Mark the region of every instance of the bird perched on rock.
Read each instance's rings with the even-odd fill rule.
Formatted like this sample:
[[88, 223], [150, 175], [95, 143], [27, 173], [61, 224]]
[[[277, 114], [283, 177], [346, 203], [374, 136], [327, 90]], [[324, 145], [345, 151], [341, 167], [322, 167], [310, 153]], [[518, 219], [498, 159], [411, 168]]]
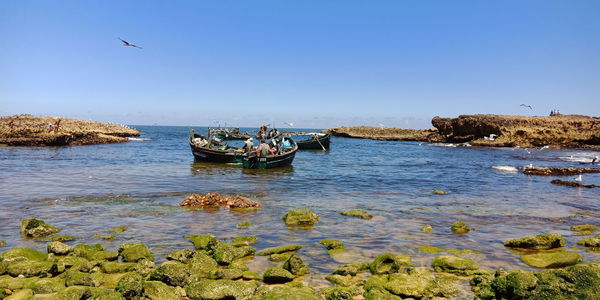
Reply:
[[136, 45], [128, 42], [120, 38], [118, 38], [123, 44], [123, 46], [133, 47], [141, 49], [143, 49], [143, 48]]
[[573, 180], [577, 182], [582, 182], [582, 175], [580, 175]]
[[530, 105], [522, 104], [519, 106], [530, 108], [528, 109], [532, 109], [532, 107]]

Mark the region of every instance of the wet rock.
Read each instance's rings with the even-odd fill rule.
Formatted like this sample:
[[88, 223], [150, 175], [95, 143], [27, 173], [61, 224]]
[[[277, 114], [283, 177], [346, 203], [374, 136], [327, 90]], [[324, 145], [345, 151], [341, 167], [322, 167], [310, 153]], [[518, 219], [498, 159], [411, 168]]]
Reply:
[[212, 207], [219, 206], [225, 204], [224, 198], [218, 193], [207, 193], [203, 195], [201, 194], [193, 193], [185, 197], [179, 206], [197, 207], [201, 208], [206, 207]]
[[373, 215], [369, 214], [368, 211], [364, 210], [350, 210], [352, 211], [348, 211], [340, 212], [341, 215], [366, 219], [368, 220], [373, 218]]
[[169, 260], [173, 260], [178, 261], [184, 263], [188, 263], [193, 257], [196, 253], [196, 251], [188, 249], [182, 249], [184, 250], [180, 250], [172, 252], [166, 255], [166, 259]]
[[48, 253], [52, 253], [58, 255], [66, 255], [72, 251], [72, 247], [68, 245], [58, 241], [54, 241], [49, 243], [48, 242], [47, 249]]
[[248, 228], [252, 226], [252, 223], [247, 221], [243, 221], [245, 222], [242, 222], [238, 224], [237, 223], [237, 228]]
[[436, 190], [432, 190], [433, 195], [434, 194], [443, 195], [447, 193], [447, 192], [443, 190], [435, 189]]
[[294, 275], [288, 271], [280, 267], [271, 267], [273, 268], [269, 268], [264, 272], [263, 277], [263, 281], [270, 284], [277, 283], [283, 283], [291, 281], [294, 279]]
[[462, 275], [466, 275], [470, 274], [479, 269], [479, 267], [477, 263], [471, 260], [454, 256], [447, 255], [435, 256], [431, 266], [438, 272], [444, 272], [457, 274]]
[[453, 233], [458, 234], [465, 234], [471, 231], [474, 228], [469, 227], [468, 225], [461, 221], [456, 221], [451, 225], [451, 229]]
[[578, 244], [587, 247], [591, 247], [596, 248], [600, 247], [600, 238], [586, 238], [578, 241]]
[[119, 246], [118, 251], [120, 256], [124, 262], [136, 262], [140, 260], [145, 259], [153, 261], [154, 259], [149, 249], [145, 244], [141, 243], [126, 243]]
[[149, 280], [161, 281], [169, 285], [174, 286], [179, 286], [183, 287], [191, 282], [191, 271], [190, 266], [176, 261], [168, 261], [163, 263], [154, 271], [149, 275]]
[[144, 280], [142, 276], [136, 273], [130, 273], [123, 276], [117, 283], [115, 290], [123, 295], [127, 299], [133, 299], [137, 297], [142, 297], [144, 290]]
[[552, 184], [561, 185], [572, 187], [594, 188], [596, 188], [600, 187], [600, 186], [592, 184], [583, 184], [578, 182], [572, 181], [565, 181], [557, 179], [551, 181]]
[[296, 251], [302, 248], [302, 246], [294, 244], [293, 245], [289, 245], [276, 247], [268, 248], [257, 252], [257, 255], [265, 256], [275, 254], [279, 254], [283, 253]]
[[522, 261], [528, 265], [533, 267], [542, 268], [560, 268], [573, 265], [583, 261], [583, 257], [579, 254], [574, 252], [554, 252], [550, 253], [541, 253], [525, 255], [521, 256]]
[[240, 237], [234, 237], [231, 242], [233, 245], [237, 247], [242, 246], [255, 244], [258, 240], [256, 236], [242, 236]]
[[564, 238], [560, 235], [556, 234], [541, 234], [534, 236], [529, 236], [521, 238], [516, 239], [508, 240], [504, 242], [504, 246], [508, 247], [530, 249], [535, 249], [540, 250], [558, 248], [565, 246], [565, 242]]
[[33, 298], [33, 291], [30, 289], [25, 289], [18, 291], [9, 296], [3, 299], [8, 300], [28, 300]]
[[204, 280], [188, 285], [185, 289], [188, 297], [193, 300], [208, 300], [231, 299], [242, 300], [251, 298], [257, 288], [258, 284], [252, 281], [246, 282], [227, 280], [221, 279], [223, 280]]
[[51, 241], [57, 241], [61, 242], [72, 241], [76, 238], [72, 235], [59, 235], [51, 237]]
[[353, 290], [352, 288], [340, 287], [334, 287], [336, 288], [329, 289], [325, 294], [325, 299], [328, 300], [349, 300], [354, 299]]
[[506, 274], [497, 276], [489, 282], [482, 282], [478, 288], [475, 296], [482, 300], [505, 299], [600, 299], [600, 267], [600, 262], [590, 262], [559, 269], [540, 271], [523, 271], [519, 270], [511, 271]]
[[344, 275], [356, 276], [358, 274], [367, 271], [369, 268], [369, 264], [365, 263], [352, 263], [350, 264], [346, 264], [333, 271], [333, 274]]
[[226, 279], [235, 280], [239, 279], [243, 277], [243, 271], [242, 271], [238, 269], [216, 269], [212, 271], [209, 277], [211, 279]]
[[408, 266], [412, 263], [408, 255], [396, 255], [389, 253], [378, 255], [375, 259], [370, 265], [369, 267], [372, 274], [384, 274], [395, 273], [399, 271], [403, 266]]
[[525, 168], [523, 172], [526, 175], [550, 176], [571, 176], [588, 173], [600, 173], [600, 169], [592, 168], [556, 168], [534, 167], [529, 168]]
[[97, 277], [92, 276], [92, 274], [88, 273], [81, 272], [76, 270], [70, 269], [64, 273], [64, 277], [66, 286], [83, 286], [96, 287], [100, 285], [100, 283]]
[[33, 249], [27, 248], [15, 248], [4, 251], [0, 256], [0, 261], [6, 262], [10, 262], [23, 260], [42, 261], [46, 261], [48, 257], [48, 254]]
[[298, 255], [293, 254], [289, 258], [283, 265], [283, 268], [290, 272], [291, 273], [296, 276], [300, 276], [305, 275], [309, 273], [309, 270], [307, 266], [303, 261]]
[[135, 271], [137, 266], [139, 266], [135, 263], [119, 262], [110, 262], [106, 261], [101, 263], [101, 270], [105, 273], [111, 274], [112, 273], [122, 273], [131, 272]]
[[194, 246], [195, 250], [207, 250], [211, 248], [216, 245], [218, 240], [217, 240], [215, 236], [211, 234], [206, 234], [204, 235], [191, 235], [185, 236], [191, 241]]
[[324, 239], [319, 242], [319, 243], [324, 246], [327, 250], [342, 249], [344, 249], [344, 243], [338, 240], [330, 239]]
[[319, 220], [319, 216], [314, 213], [308, 209], [305, 208], [301, 209], [297, 209], [289, 210], [282, 218], [287, 226], [310, 226], [316, 224]]
[[427, 224], [420, 228], [421, 231], [425, 233], [431, 233], [433, 231], [433, 227], [431, 225]]
[[260, 204], [259, 203], [252, 200], [247, 197], [240, 195], [231, 195], [233, 196], [228, 196], [223, 199], [224, 202], [226, 207], [231, 209], [244, 208], [259, 208]]
[[32, 277], [36, 276], [45, 277], [51, 276], [58, 273], [58, 269], [56, 263], [47, 261], [22, 260], [23, 261], [16, 261], [9, 263], [6, 267], [6, 273], [12, 276], [17, 276]]
[[357, 284], [357, 281], [351, 276], [346, 276], [335, 274], [331, 275], [328, 275], [324, 278], [333, 284], [337, 286], [345, 287], [349, 287], [353, 286]]
[[570, 227], [570, 228], [572, 231], [583, 232], [587, 231], [591, 232], [596, 231], [599, 227], [595, 225], [587, 224], [583, 224], [579, 225], [575, 225]]
[[245, 280], [255, 280], [260, 281], [264, 278], [258, 274], [254, 272], [248, 271], [244, 271], [242, 274], [242, 278]]
[[111, 231], [119, 233], [125, 232], [128, 228], [127, 226], [119, 226], [117, 227], [108, 229]]
[[176, 288], [169, 286], [162, 282], [158, 281], [147, 281], [143, 283], [143, 291], [145, 298], [153, 300], [180, 300], [180, 298], [177, 294]]
[[42, 220], [33, 218], [29, 218], [22, 220], [20, 230], [21, 234], [25, 237], [30, 238], [36, 238], [45, 237], [60, 232], [60, 229], [56, 227], [46, 223]]

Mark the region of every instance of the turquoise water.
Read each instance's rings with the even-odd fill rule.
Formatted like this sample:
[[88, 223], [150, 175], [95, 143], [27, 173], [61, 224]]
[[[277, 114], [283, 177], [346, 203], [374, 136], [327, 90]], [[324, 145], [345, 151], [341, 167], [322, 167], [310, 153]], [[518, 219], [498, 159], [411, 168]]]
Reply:
[[[146, 242], [162, 261], [164, 253], [192, 246], [182, 235], [212, 233], [222, 239], [251, 234], [260, 237], [256, 249], [298, 242], [305, 247], [300, 252], [313, 271], [312, 279], [317, 281], [341, 262], [370, 261], [375, 255], [389, 251], [411, 254], [416, 265], [428, 266], [433, 256], [416, 250], [416, 246], [431, 245], [445, 248], [474, 249], [481, 253], [470, 255], [484, 267], [532, 269], [519, 261], [519, 256], [503, 247], [502, 240], [542, 233], [561, 233], [567, 238], [567, 247], [575, 247], [579, 237], [569, 230], [570, 225], [589, 223], [600, 225], [600, 189], [582, 189], [551, 185], [552, 177], [534, 177], [495, 166], [521, 167], [530, 163], [539, 166], [580, 167], [600, 152], [578, 150], [494, 149], [411, 142], [394, 142], [333, 138], [330, 152], [314, 151], [298, 152], [292, 167], [272, 170], [244, 170], [240, 166], [195, 163], [187, 142], [188, 127], [136, 126], [147, 140], [118, 144], [52, 148], [0, 147], [0, 240], [5, 240], [9, 247], [23, 246], [44, 249], [46, 242], [20, 239], [18, 226], [23, 217], [38, 217], [63, 229], [62, 234], [77, 235], [77, 242], [99, 242], [112, 249], [126, 241]], [[213, 211], [191, 211], [180, 208], [177, 204], [191, 192], [243, 193], [262, 203], [262, 208], [255, 212], [234, 212], [224, 208]], [[321, 216], [319, 223], [311, 229], [301, 230], [286, 227], [280, 218], [288, 209], [308, 207]], [[339, 239], [346, 243], [347, 253], [331, 258], [317, 242], [324, 238]], [[97, 233], [108, 234], [108, 228], [121, 225], [130, 227], [117, 241], [107, 242], [92, 236]], [[371, 221], [340, 216], [338, 212], [346, 209], [366, 209], [376, 216]], [[477, 230], [457, 237], [448, 228], [456, 220], [464, 221]], [[250, 267], [259, 272], [272, 263], [258, 257]], [[600, 260], [600, 255], [578, 247], [575, 251], [582, 253], [586, 260]], [[600, 185], [600, 174], [583, 175], [584, 183]], [[255, 225], [249, 229], [236, 229], [236, 223], [248, 220]], [[426, 235], [418, 229], [425, 224], [433, 224], [434, 232]], [[431, 194], [432, 189], [446, 190], [446, 195]]]

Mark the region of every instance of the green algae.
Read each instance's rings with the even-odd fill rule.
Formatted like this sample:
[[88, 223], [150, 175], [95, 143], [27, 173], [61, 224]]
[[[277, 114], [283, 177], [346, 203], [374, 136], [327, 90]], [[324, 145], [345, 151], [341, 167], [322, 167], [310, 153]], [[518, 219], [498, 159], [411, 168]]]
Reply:
[[273, 268], [268, 268], [263, 274], [263, 282], [270, 284], [279, 283], [283, 283], [291, 281], [294, 279], [294, 275], [292, 273], [285, 269], [280, 267], [271, 267]]
[[109, 230], [113, 232], [122, 233], [129, 229], [128, 228], [127, 226], [117, 226], [119, 227], [110, 228]]
[[135, 271], [138, 265], [136, 263], [120, 262], [112, 262], [106, 261], [101, 263], [101, 268], [102, 272], [107, 273], [120, 273], [131, 272]]
[[235, 299], [250, 299], [259, 285], [255, 281], [244, 282], [223, 279], [219, 280], [203, 280], [189, 285], [184, 288], [188, 297], [193, 300], [202, 300]]
[[269, 260], [275, 262], [279, 262], [286, 261], [288, 258], [296, 252], [287, 252], [285, 253], [277, 253], [269, 255]]
[[257, 255], [264, 256], [275, 254], [280, 254], [288, 252], [293, 252], [298, 250], [302, 248], [302, 247], [303, 246], [294, 244], [292, 245], [288, 245], [264, 249], [256, 253]]
[[310, 209], [305, 208], [301, 209], [293, 209], [288, 211], [282, 218], [287, 226], [311, 226], [315, 224], [319, 221], [319, 216], [311, 211]]
[[236, 227], [240, 229], [244, 228], [248, 228], [252, 226], [253, 225], [252, 223], [247, 221], [243, 221], [243, 222], [238, 223]]
[[28, 238], [39, 238], [44, 237], [58, 233], [60, 229], [56, 227], [46, 223], [42, 220], [33, 218], [28, 218], [21, 221], [20, 231], [22, 236]]
[[420, 228], [421, 231], [425, 233], [431, 233], [433, 231], [433, 227], [431, 225], [427, 224]]
[[443, 190], [436, 189], [431, 191], [433, 192], [431, 193], [441, 195], [447, 194], [447, 192]]
[[179, 300], [182, 299], [178, 296], [176, 288], [169, 286], [163, 282], [157, 281], [144, 281], [143, 284], [143, 294], [145, 298], [153, 300]]
[[308, 267], [298, 255], [294, 254], [292, 254], [285, 262], [283, 265], [283, 268], [288, 271], [292, 274], [296, 276], [300, 276], [305, 275], [309, 273], [309, 271]]
[[534, 236], [529, 236], [521, 238], [516, 239], [508, 240], [504, 242], [504, 246], [508, 247], [517, 248], [530, 249], [543, 250], [556, 248], [560, 248], [565, 246], [565, 242], [564, 238], [560, 235], [556, 234], [542, 234]]
[[468, 275], [479, 269], [479, 265], [475, 262], [471, 260], [454, 256], [448, 255], [442, 255], [440, 256], [436, 256], [432, 262], [432, 266], [436, 272], [443, 272], [456, 274], [461, 275]]
[[119, 246], [118, 251], [120, 256], [124, 262], [136, 262], [145, 259], [152, 261], [154, 260], [153, 256], [149, 249], [145, 244], [141, 243], [126, 243]]
[[33, 249], [27, 248], [13, 248], [3, 252], [0, 256], [0, 261], [7, 262], [17, 261], [22, 260], [45, 261], [47, 260], [48, 256], [47, 254]]
[[582, 224], [580, 225], [574, 225], [569, 228], [573, 231], [580, 232], [592, 232], [598, 230], [599, 228], [598, 226], [590, 224]]
[[333, 274], [342, 275], [346, 275], [355, 276], [360, 273], [362, 273], [368, 270], [369, 270], [369, 265], [370, 264], [358, 262], [360, 263], [355, 263], [347, 264], [343, 265], [336, 269], [332, 272]]
[[376, 257], [369, 267], [372, 274], [384, 274], [395, 273], [399, 271], [402, 267], [411, 265], [412, 263], [409, 256], [404, 254], [400, 255], [395, 255], [390, 253], [386, 253], [380, 255]]
[[330, 288], [324, 293], [325, 297], [326, 300], [349, 300], [354, 299], [354, 294], [356, 290], [356, 289], [345, 287], [333, 287], [335, 288]]
[[58, 241], [54, 241], [47, 244], [47, 251], [48, 253], [52, 253], [58, 255], [66, 255], [70, 253], [73, 250], [71, 246], [68, 245]]
[[210, 234], [206, 234], [204, 235], [190, 235], [186, 236], [194, 246], [195, 250], [207, 250], [213, 247], [217, 242], [218, 241], [214, 235]]
[[466, 249], [462, 250], [456, 249], [446, 249], [433, 246], [420, 246], [416, 248], [418, 250], [425, 253], [430, 254], [435, 254], [443, 252], [444, 253], [448, 253], [456, 255], [473, 254], [478, 253], [477, 251]]
[[242, 278], [245, 280], [253, 280], [260, 281], [263, 279], [262, 276], [254, 272], [248, 271], [244, 271], [242, 274]]
[[585, 238], [578, 241], [578, 245], [583, 245], [581, 246], [596, 248], [600, 247], [600, 238]]
[[75, 240], [75, 236], [71, 235], [56, 235], [51, 237], [51, 241], [57, 241], [62, 242], [71, 241]]
[[573, 265], [583, 261], [583, 257], [579, 254], [574, 252], [552, 252], [548, 253], [540, 253], [525, 255], [521, 256], [522, 261], [526, 264], [533, 267], [542, 268], [560, 268]]
[[104, 235], [99, 238], [103, 238], [101, 239], [109, 241], [116, 240], [118, 237], [116, 235], [112, 234], [107, 234], [109, 235]]
[[324, 240], [320, 240], [319, 243], [324, 246], [327, 250], [344, 249], [345, 246], [344, 243], [338, 240], [332, 239], [322, 239]]
[[258, 240], [256, 236], [239, 236], [241, 237], [236, 237], [232, 238], [231, 242], [234, 246], [239, 247], [237, 246], [251, 245], [257, 243]]
[[350, 211], [344, 211], [339, 213], [342, 215], [351, 217], [355, 217], [363, 219], [369, 220], [373, 218], [373, 215], [368, 213], [368, 211], [364, 210], [352, 210]]
[[450, 228], [453, 233], [458, 234], [465, 234], [474, 229], [470, 227], [465, 223], [461, 221], [457, 221], [453, 223]]

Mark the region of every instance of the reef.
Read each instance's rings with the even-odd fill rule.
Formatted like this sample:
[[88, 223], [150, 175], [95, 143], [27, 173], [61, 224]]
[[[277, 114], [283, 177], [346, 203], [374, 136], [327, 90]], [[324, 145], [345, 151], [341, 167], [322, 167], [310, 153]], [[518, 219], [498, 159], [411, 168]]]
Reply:
[[140, 132], [134, 129], [120, 125], [104, 123], [93, 121], [86, 121], [67, 118], [51, 117], [45, 117], [29, 115], [0, 116], [0, 144], [6, 144], [12, 146], [57, 146], [80, 145], [102, 144], [127, 142], [129, 137], [139, 136]]
[[527, 249], [544, 250], [556, 248], [560, 248], [565, 246], [565, 239], [561, 235], [555, 234], [541, 234], [534, 236], [529, 236], [521, 238], [516, 239], [508, 240], [504, 242], [504, 246], [508, 247], [517, 248]]
[[354, 126], [350, 127], [342, 127], [329, 129], [324, 131], [325, 133], [329, 133], [337, 137], [357, 138], [368, 139], [394, 141], [416, 141], [439, 142], [443, 142], [443, 137], [438, 133], [436, 129], [427, 129], [423, 130], [411, 129], [406, 129], [383, 127], [361, 126]]
[[239, 195], [223, 196], [218, 193], [212, 193], [208, 192], [210, 193], [202, 194], [192, 193], [185, 197], [180, 204], [180, 206], [190, 207], [195, 208], [215, 208], [220, 206], [224, 206], [231, 209], [246, 208], [260, 208], [260, 203], [254, 201], [245, 196]]
[[526, 175], [549, 176], [571, 176], [588, 173], [600, 173], [600, 169], [594, 168], [550, 168], [532, 167], [528, 167], [524, 169], [523, 173]]
[[600, 186], [592, 184], [584, 184], [574, 181], [565, 181], [557, 179], [551, 181], [552, 184], [561, 185], [572, 187], [594, 188], [599, 188]]

